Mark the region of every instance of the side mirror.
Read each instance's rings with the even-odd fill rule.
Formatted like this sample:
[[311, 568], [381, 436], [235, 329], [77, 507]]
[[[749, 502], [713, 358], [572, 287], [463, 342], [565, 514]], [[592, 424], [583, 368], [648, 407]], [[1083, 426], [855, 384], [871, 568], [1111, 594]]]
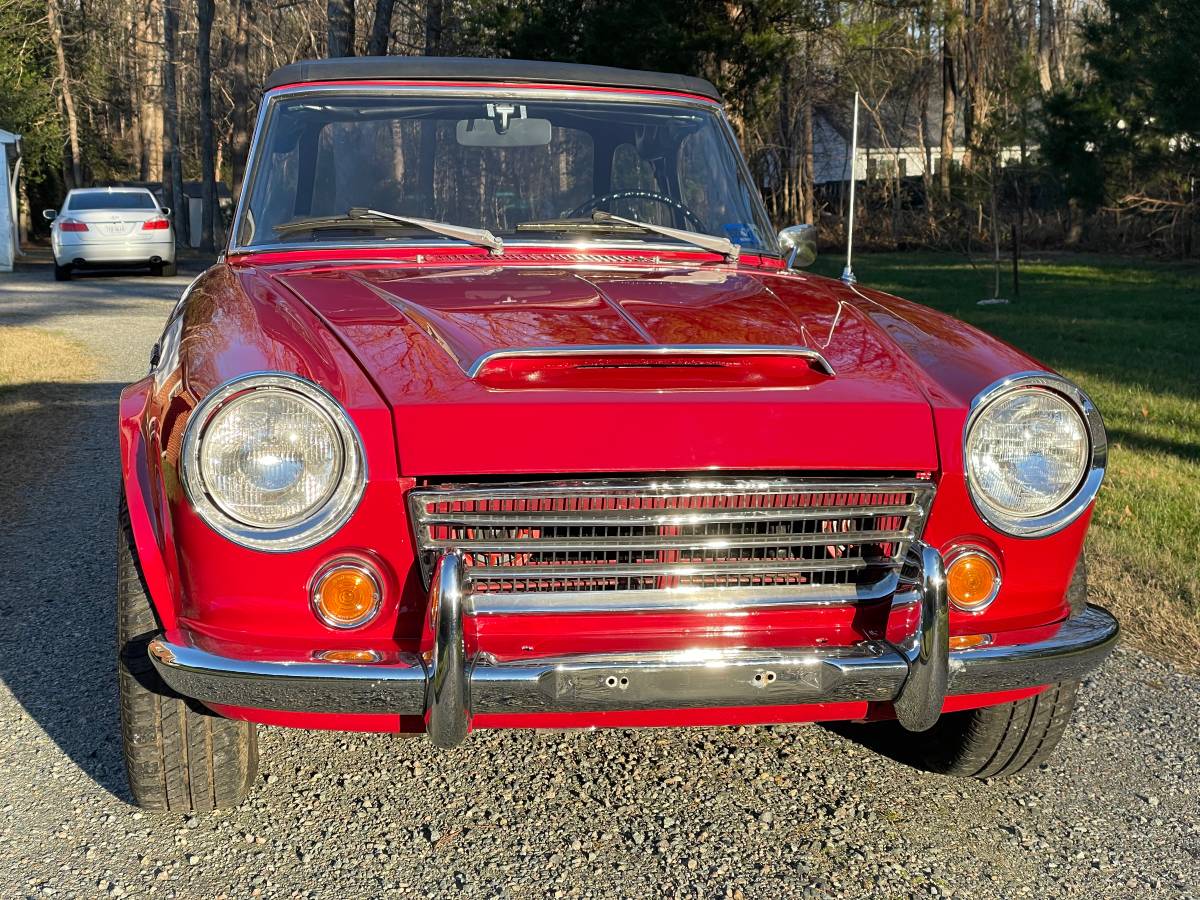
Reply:
[[171, 207], [165, 206], [160, 207], [161, 212], [164, 217], [171, 217]]
[[782, 229], [778, 235], [778, 242], [781, 248], [787, 255], [786, 264], [789, 269], [802, 268], [811, 265], [817, 257], [817, 241], [816, 226], [807, 224], [798, 224]]
[[44, 209], [42, 213], [43, 218], [48, 221], [53, 221], [57, 216], [57, 211], [52, 209]]

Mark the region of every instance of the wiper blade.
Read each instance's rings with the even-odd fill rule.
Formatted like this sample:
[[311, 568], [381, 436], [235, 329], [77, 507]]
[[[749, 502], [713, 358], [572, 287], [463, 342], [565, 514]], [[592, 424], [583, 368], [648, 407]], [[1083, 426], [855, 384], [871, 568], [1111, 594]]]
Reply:
[[639, 227], [647, 231], [689, 243], [722, 254], [729, 262], [736, 262], [740, 254], [740, 246], [722, 237], [663, 226], [624, 217], [596, 209], [592, 214], [592, 220], [599, 223], [610, 222]]
[[274, 230], [282, 235], [294, 232], [341, 228], [404, 227], [418, 228], [487, 248], [496, 255], [503, 252], [503, 242], [490, 231], [449, 224], [421, 218], [401, 216], [363, 208], [351, 208], [346, 214], [315, 217], [293, 221], [274, 226]]
[[493, 255], [503, 254], [504, 245], [502, 240], [487, 229], [465, 227], [422, 218], [403, 216], [371, 209], [353, 208], [348, 211], [348, 216], [352, 219], [374, 218], [417, 227], [445, 236], [488, 248]]

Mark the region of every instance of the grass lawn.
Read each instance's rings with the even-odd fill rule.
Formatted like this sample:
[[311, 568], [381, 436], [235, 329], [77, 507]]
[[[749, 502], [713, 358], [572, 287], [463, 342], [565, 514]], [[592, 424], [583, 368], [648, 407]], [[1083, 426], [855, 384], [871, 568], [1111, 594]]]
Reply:
[[[978, 306], [975, 301], [992, 295], [992, 269], [950, 254], [862, 254], [854, 263], [859, 282], [945, 311], [1011, 343], [1076, 381], [1087, 391], [1104, 415], [1110, 441], [1110, 467], [1100, 494], [1089, 540], [1090, 587], [1095, 600], [1118, 611], [1130, 640], [1182, 660], [1200, 650], [1200, 266], [1063, 254], [1032, 256], [1023, 262], [1019, 299], [1006, 306]], [[819, 260], [814, 270], [834, 277], [840, 274], [842, 260], [832, 255]], [[1001, 294], [1011, 298], [1011, 274], [1005, 268]]]

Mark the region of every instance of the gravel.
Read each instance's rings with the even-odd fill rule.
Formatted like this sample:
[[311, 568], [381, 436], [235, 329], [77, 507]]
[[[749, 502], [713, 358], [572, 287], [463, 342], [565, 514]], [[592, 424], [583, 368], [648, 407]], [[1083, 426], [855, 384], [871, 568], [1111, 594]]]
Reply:
[[[30, 457], [25, 499], [0, 517], [0, 773], [0, 897], [88, 897], [360, 896], [569, 897], [655, 896], [712, 897], [1196, 897], [1200, 880], [1200, 748], [1200, 679], [1132, 650], [1120, 650], [1084, 688], [1074, 726], [1050, 766], [1014, 781], [983, 783], [918, 774], [818, 726], [554, 733], [475, 733], [462, 748], [438, 753], [422, 739], [262, 728], [260, 784], [240, 809], [197, 818], [143, 814], [128, 804], [118, 738], [113, 651], [113, 499], [116, 488], [115, 403], [119, 386], [144, 372], [151, 343], [186, 280], [101, 276], [58, 286], [41, 266], [0, 278], [0, 324], [35, 324], [73, 335], [96, 353], [98, 376], [70, 393], [72, 429], [54, 428]], [[52, 422], [35, 409], [29, 429]]]

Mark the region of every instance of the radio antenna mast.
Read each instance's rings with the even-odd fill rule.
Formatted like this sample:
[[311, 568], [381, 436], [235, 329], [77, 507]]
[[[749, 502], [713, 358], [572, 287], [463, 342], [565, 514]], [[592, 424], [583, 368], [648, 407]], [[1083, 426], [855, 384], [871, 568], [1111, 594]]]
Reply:
[[858, 125], [860, 94], [856, 90], [854, 100], [852, 135], [849, 172], [850, 178], [850, 186], [847, 234], [846, 264], [840, 279], [847, 284], [854, 284], [857, 280], [852, 269], [852, 254], [855, 211], [855, 173], [857, 158]]

